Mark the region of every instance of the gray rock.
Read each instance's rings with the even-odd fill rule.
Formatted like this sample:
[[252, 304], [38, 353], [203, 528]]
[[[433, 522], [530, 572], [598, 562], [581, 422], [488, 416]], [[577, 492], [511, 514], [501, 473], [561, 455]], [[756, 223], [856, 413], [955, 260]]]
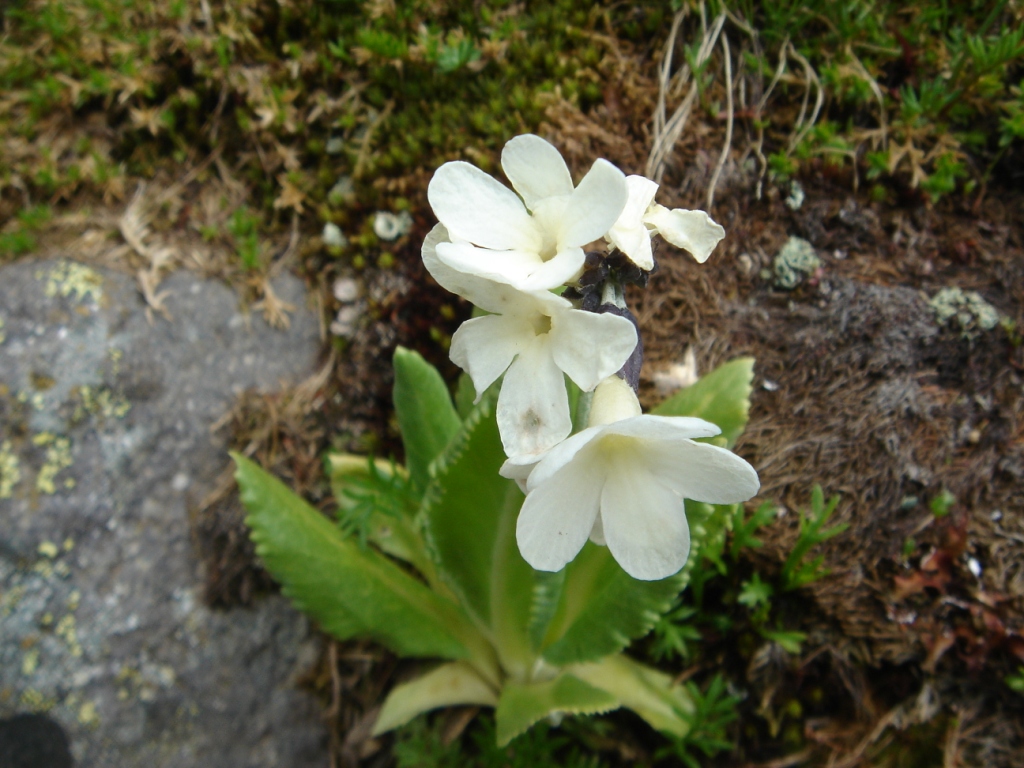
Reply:
[[209, 429], [244, 388], [273, 389], [311, 373], [319, 345], [317, 320], [305, 307], [301, 282], [289, 276], [274, 282], [279, 297], [298, 307], [287, 331], [271, 329], [260, 317], [241, 314], [233, 293], [222, 284], [179, 271], [161, 283], [173, 321], [156, 316], [150, 322], [131, 277], [64, 261], [24, 262], [0, 268], [0, 718], [27, 711], [46, 712], [67, 730], [78, 765], [110, 768], [323, 766], [326, 759], [325, 735], [316, 701], [295, 687], [295, 677], [314, 661], [319, 650], [307, 622], [280, 598], [263, 599], [255, 608], [215, 612], [201, 605], [202, 576], [191, 544], [187, 505], [203, 497], [228, 460]]

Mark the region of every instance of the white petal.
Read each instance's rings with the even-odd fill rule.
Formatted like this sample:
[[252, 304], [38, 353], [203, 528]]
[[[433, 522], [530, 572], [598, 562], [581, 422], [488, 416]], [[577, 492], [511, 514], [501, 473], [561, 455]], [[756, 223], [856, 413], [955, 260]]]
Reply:
[[572, 427], [563, 374], [554, 363], [546, 336], [539, 336], [526, 346], [509, 368], [502, 385], [498, 400], [496, 417], [504, 449], [507, 456], [520, 456], [526, 454], [539, 454], [550, 449], [568, 436]]
[[637, 417], [626, 419], [608, 425], [603, 428], [614, 434], [632, 437], [657, 440], [661, 439], [670, 440], [710, 437], [720, 434], [720, 428], [713, 423], [694, 417], [670, 417], [645, 414]]
[[631, 175], [626, 177], [627, 201], [616, 224], [623, 224], [627, 226], [633, 226], [641, 224], [644, 215], [653, 201], [659, 185], [646, 177], [638, 175]]
[[549, 197], [569, 195], [574, 191], [570, 172], [559, 151], [547, 141], [535, 135], [525, 134], [514, 138], [507, 142], [502, 152], [501, 161], [502, 167], [513, 187], [523, 199], [528, 209], [532, 210], [539, 201]]
[[616, 467], [606, 481], [600, 501], [603, 531], [609, 550], [615, 559], [630, 576], [642, 580], [656, 580], [665, 578], [677, 572], [689, 557], [690, 541], [689, 530], [682, 499], [670, 489], [646, 472], [632, 460]]
[[579, 553], [591, 532], [596, 518], [603, 480], [602, 466], [585, 460], [587, 456], [579, 456], [580, 460], [563, 466], [558, 473], [530, 492], [522, 506], [517, 523], [517, 540], [521, 554], [530, 565], [538, 570], [558, 571]]
[[[468, 300], [485, 311], [498, 314], [513, 314], [528, 318], [541, 314], [549, 316], [569, 308], [571, 304], [568, 300], [545, 291], [524, 291], [508, 284], [451, 268], [447, 263], [449, 256], [443, 262], [435, 256], [431, 259], [424, 253], [424, 265], [442, 287]], [[438, 248], [446, 254], [457, 253], [456, 264], [463, 257], [459, 255], [469, 249], [477, 253], [482, 250], [464, 244], [439, 243]], [[491, 252], [507, 254], [515, 252]]]
[[653, 200], [659, 185], [643, 176], [631, 175], [626, 178], [628, 196], [626, 204], [618, 219], [606, 235], [609, 241], [628, 256], [636, 265], [645, 270], [652, 270], [654, 265], [650, 234], [642, 219]]
[[512, 249], [537, 250], [541, 242], [540, 236], [530, 215], [517, 195], [483, 171], [468, 163], [457, 161], [443, 164], [435, 173], [428, 186], [428, 200], [435, 214], [451, 233], [482, 247], [500, 250]]
[[546, 290], [551, 290], [574, 280], [582, 270], [585, 260], [585, 254], [581, 247], [569, 247], [560, 251], [552, 258], [532, 270], [527, 277], [514, 284], [523, 290], [535, 291]]
[[705, 212], [680, 209], [669, 210], [661, 205], [653, 205], [644, 218], [647, 223], [655, 227], [660, 235], [670, 243], [689, 252], [698, 263], [704, 263], [717, 245], [725, 236], [724, 228], [717, 224]]
[[557, 240], [559, 249], [568, 246], [582, 246], [603, 237], [614, 224], [624, 208], [628, 195], [625, 178], [621, 171], [604, 159], [598, 159], [574, 191], [565, 208]]
[[[443, 224], [436, 224], [426, 236], [421, 250], [421, 254], [424, 265], [428, 272], [440, 286], [453, 293], [476, 303], [469, 295], [477, 292], [473, 289], [482, 279], [453, 268], [441, 261], [437, 253], [437, 247], [441, 245], [447, 246], [452, 244], [449, 239], [449, 234]], [[465, 243], [460, 243], [457, 248], [471, 249], [475, 256], [477, 251], [481, 252], [480, 258], [486, 258], [483, 254], [492, 253], [488, 251], [483, 251]]]
[[555, 363], [584, 391], [591, 391], [604, 379], [620, 369], [632, 353], [637, 343], [637, 334], [633, 323], [625, 318], [610, 314], [597, 314], [581, 310], [567, 309], [552, 316], [550, 336]]
[[641, 224], [631, 228], [617, 226], [609, 230], [607, 237], [610, 242], [621, 251], [635, 264], [643, 270], [651, 271], [654, 267], [653, 251], [650, 234], [645, 225]]
[[526, 456], [512, 457], [507, 459], [499, 470], [499, 474], [503, 477], [515, 480], [517, 484], [524, 493], [527, 493], [527, 485], [528, 479], [534, 468], [544, 454], [536, 456]]
[[602, 429], [598, 427], [584, 429], [559, 443], [543, 455], [529, 476], [527, 489], [531, 491], [555, 475], [592, 441], [602, 434]]
[[478, 397], [506, 370], [520, 352], [536, 338], [532, 327], [529, 322], [515, 316], [490, 315], [468, 320], [462, 324], [452, 337], [450, 356], [453, 362], [465, 371], [473, 381]]
[[728, 504], [746, 501], [759, 491], [759, 480], [756, 472], [750, 464], [732, 452], [717, 446], [677, 438], [668, 440], [640, 440], [636, 450], [638, 459], [654, 474], [682, 497], [713, 504]]
[[[439, 243], [436, 247], [437, 258], [444, 264], [455, 271], [518, 287], [527, 282], [533, 273], [545, 265], [536, 252], [516, 250], [493, 250], [480, 248], [464, 243]], [[460, 291], [449, 289], [462, 295]]]

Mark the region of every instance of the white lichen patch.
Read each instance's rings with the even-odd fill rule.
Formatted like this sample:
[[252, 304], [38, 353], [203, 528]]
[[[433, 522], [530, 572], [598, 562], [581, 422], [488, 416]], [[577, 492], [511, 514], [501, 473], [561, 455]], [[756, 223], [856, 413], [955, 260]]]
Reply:
[[0, 499], [11, 498], [14, 489], [21, 479], [21, 474], [18, 457], [13, 451], [11, 441], [7, 440], [0, 444]]
[[32, 439], [33, 444], [46, 448], [44, 462], [38, 473], [36, 481], [36, 488], [40, 493], [50, 495], [56, 493], [56, 478], [61, 471], [71, 466], [73, 462], [70, 450], [70, 439], [62, 437], [57, 437], [47, 432], [36, 434]]
[[955, 320], [959, 328], [966, 334], [970, 335], [975, 332], [992, 330], [999, 322], [1000, 318], [998, 311], [987, 302], [976, 292], [963, 290], [957, 287], [941, 289], [929, 302], [929, 306], [934, 314], [938, 324], [945, 325]]
[[373, 226], [374, 233], [382, 240], [392, 241], [409, 233], [413, 224], [412, 218], [407, 210], [397, 214], [385, 211], [377, 211], [374, 217]]
[[102, 277], [96, 272], [87, 266], [71, 261], [61, 261], [47, 273], [40, 272], [35, 275], [40, 279], [45, 279], [44, 292], [46, 296], [51, 297], [59, 296], [72, 299], [80, 303], [90, 298], [96, 303], [102, 298]]
[[821, 265], [820, 260], [810, 242], [799, 237], [790, 237], [774, 260], [774, 282], [778, 287], [788, 290], [793, 289], [808, 276], [815, 272]]

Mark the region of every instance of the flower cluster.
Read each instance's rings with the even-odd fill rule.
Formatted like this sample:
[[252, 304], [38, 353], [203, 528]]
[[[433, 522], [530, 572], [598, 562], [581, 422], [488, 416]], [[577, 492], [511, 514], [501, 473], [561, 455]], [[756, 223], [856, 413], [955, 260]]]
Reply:
[[[496, 411], [501, 441], [508, 457], [501, 474], [517, 480], [527, 493], [517, 524], [517, 540], [524, 559], [538, 570], [558, 571], [574, 558], [588, 539], [607, 547], [626, 572], [639, 580], [669, 577], [683, 566], [689, 554], [689, 532], [682, 499], [721, 504], [743, 501], [755, 495], [760, 484], [752, 466], [729, 451], [693, 439], [717, 435], [718, 427], [700, 419], [643, 415], [635, 392], [641, 344], [621, 291], [628, 272], [644, 276], [655, 267], [651, 237], [658, 235], [704, 262], [725, 233], [705, 212], [666, 208], [653, 202], [658, 185], [642, 176], [627, 176], [606, 160], [598, 159], [577, 186], [556, 147], [535, 135], [522, 135], [506, 143], [500, 163], [514, 191], [467, 162], [448, 162], [438, 169], [428, 187], [428, 200], [440, 223], [427, 235], [422, 251], [425, 267], [440, 285], [488, 313], [465, 322], [453, 335], [450, 358], [468, 374], [479, 396], [504, 373]], [[565, 376], [591, 399], [587, 426], [574, 435]], [[599, 240], [612, 248], [611, 255], [583, 249]], [[621, 252], [631, 270], [612, 267]]]

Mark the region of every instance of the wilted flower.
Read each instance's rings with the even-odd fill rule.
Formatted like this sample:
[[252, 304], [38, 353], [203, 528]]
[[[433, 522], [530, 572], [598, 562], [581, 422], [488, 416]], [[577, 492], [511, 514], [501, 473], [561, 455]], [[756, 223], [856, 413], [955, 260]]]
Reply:
[[584, 264], [583, 246], [605, 235], [619, 217], [628, 198], [624, 174], [607, 161], [599, 158], [575, 189], [567, 166], [556, 148], [536, 135], [521, 135], [507, 142], [502, 153], [502, 167], [512, 184], [515, 193], [475, 166], [459, 161], [446, 163], [437, 170], [428, 187], [428, 199], [437, 218], [446, 227], [452, 242], [437, 245], [438, 259], [456, 270], [509, 284], [524, 290], [549, 290], [574, 278]]
[[596, 314], [575, 309], [568, 300], [546, 291], [524, 292], [510, 286], [451, 269], [438, 259], [436, 250], [446, 238], [443, 226], [439, 225], [425, 238], [422, 258], [427, 269], [443, 287], [469, 300], [491, 314], [464, 322], [452, 337], [451, 359], [470, 375], [479, 396], [504, 372], [496, 414], [503, 445], [508, 456], [540, 454], [569, 435], [572, 426], [563, 374], [568, 375], [582, 390], [589, 391], [622, 366], [638, 342], [635, 327], [628, 319], [608, 314]]
[[633, 175], [626, 178], [629, 196], [621, 215], [607, 233], [607, 239], [630, 258], [636, 265], [645, 270], [652, 270], [654, 265], [651, 237], [657, 233], [674, 245], [689, 252], [699, 263], [703, 263], [724, 236], [724, 229], [710, 218], [706, 212], [681, 209], [669, 209], [653, 202], [658, 184], [644, 177]]
[[[719, 427], [697, 418], [642, 415], [636, 396], [626, 382], [614, 376], [602, 382], [595, 392], [589, 427], [553, 447], [534, 467], [526, 483], [528, 493], [517, 522], [517, 539], [522, 556], [535, 569], [558, 572], [579, 553], [588, 538], [608, 546], [612, 555], [628, 574], [640, 580], [659, 580], [679, 571], [689, 556], [690, 538], [683, 498], [715, 504], [728, 504], [749, 500], [759, 489], [758, 475], [748, 463], [726, 449], [692, 440], [719, 434]], [[507, 463], [502, 474], [514, 474], [517, 468]]]

